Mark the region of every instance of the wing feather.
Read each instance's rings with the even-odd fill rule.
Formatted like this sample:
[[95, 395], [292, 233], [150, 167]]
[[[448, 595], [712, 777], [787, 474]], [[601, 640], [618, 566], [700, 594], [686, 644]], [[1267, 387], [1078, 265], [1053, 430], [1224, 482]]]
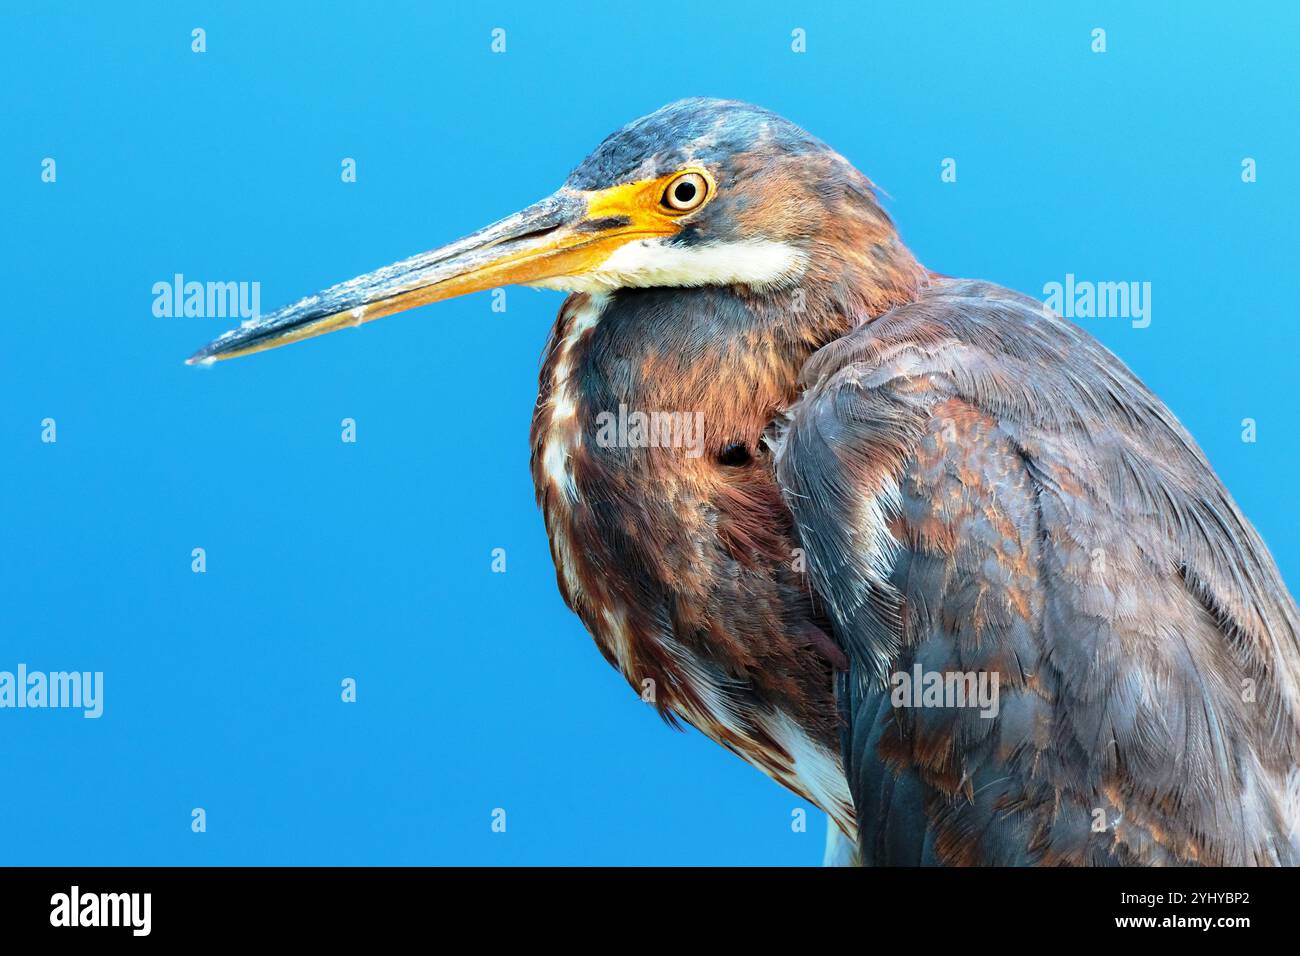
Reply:
[[[1164, 405], [1094, 339], [1032, 300], [986, 283], [942, 280], [914, 303], [894, 310], [816, 353], [804, 371], [806, 393], [791, 413], [778, 450], [777, 472], [808, 559], [808, 571], [851, 665], [840, 689], [845, 763], [858, 812], [864, 864], [1271, 864], [1300, 862], [1300, 814], [1296, 805], [1300, 660], [1296, 607], [1263, 543], [1217, 479], [1201, 451]], [[998, 676], [996, 715], [971, 706], [902, 706], [890, 695], [895, 674]]]

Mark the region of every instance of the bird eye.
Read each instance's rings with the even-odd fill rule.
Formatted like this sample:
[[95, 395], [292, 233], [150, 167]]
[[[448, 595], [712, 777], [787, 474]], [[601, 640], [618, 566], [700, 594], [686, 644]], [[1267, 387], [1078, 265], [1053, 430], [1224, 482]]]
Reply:
[[743, 442], [731, 442], [718, 454], [718, 462], [724, 466], [735, 467], [746, 465], [752, 460], [751, 452]]
[[662, 205], [672, 212], [688, 212], [700, 206], [706, 197], [708, 190], [708, 184], [704, 177], [698, 173], [690, 172], [678, 176], [670, 182], [663, 195]]

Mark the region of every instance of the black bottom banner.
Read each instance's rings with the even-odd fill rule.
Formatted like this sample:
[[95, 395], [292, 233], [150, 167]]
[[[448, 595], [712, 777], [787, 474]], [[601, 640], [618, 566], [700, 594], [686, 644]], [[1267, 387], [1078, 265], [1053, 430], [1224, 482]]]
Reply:
[[746, 934], [778, 927], [829, 940], [840, 934], [865, 941], [905, 930], [920, 945], [925, 941], [1006, 942], [1008, 932], [1043, 930], [1059, 941], [1098, 936], [1184, 940], [1196, 935], [1229, 943], [1241, 933], [1287, 931], [1297, 918], [1296, 883], [1291, 872], [1254, 870], [919, 870], [299, 868], [37, 868], [0, 870], [0, 916], [7, 939], [74, 937], [78, 946], [115, 938], [205, 942], [280, 939], [333, 943], [397, 938], [414, 933], [465, 929], [492, 936], [524, 933], [538, 940], [558, 932], [570, 941], [589, 933], [598, 942], [612, 918], [625, 920], [626, 930], [649, 939], [693, 925], [701, 946], [714, 936], [730, 947]]

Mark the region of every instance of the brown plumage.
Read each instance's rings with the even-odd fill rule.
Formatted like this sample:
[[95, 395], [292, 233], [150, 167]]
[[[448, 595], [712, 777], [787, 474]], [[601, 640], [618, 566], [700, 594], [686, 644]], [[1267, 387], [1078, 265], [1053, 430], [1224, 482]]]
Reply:
[[[515, 280], [571, 290], [546, 346], [532, 426], [532, 469], [563, 596], [632, 687], [670, 721], [684, 720], [824, 809], [870, 864], [1280, 864], [1300, 858], [1300, 642], [1296, 608], [1264, 546], [1173, 414], [1096, 340], [1031, 299], [989, 284], [931, 275], [908, 253], [866, 179], [845, 159], [784, 119], [742, 103], [686, 99], [628, 125], [601, 144], [553, 197], [462, 241], [327, 291], [213, 343], [196, 360], [244, 354], [467, 291]], [[994, 692], [978, 701], [901, 693], [908, 677]], [[663, 432], [609, 435], [608, 420], [631, 413], [663, 416]]]
[[[889, 863], [1259, 864], [1296, 862], [1297, 633], [1295, 607], [1263, 545], [1173, 415], [1096, 341], [1032, 300], [982, 282], [937, 281], [920, 296], [830, 345], [809, 362], [778, 472], [809, 549], [821, 558], [810, 570], [860, 673], [842, 687], [851, 716], [847, 769], [863, 824], [864, 859]], [[874, 680], [887, 671], [907, 670], [919, 659], [928, 669], [995, 672], [1001, 675], [1001, 711], [994, 721], [969, 710], [891, 708]], [[863, 496], [883, 489], [892, 497], [887, 580], [880, 582], [847, 532]]]

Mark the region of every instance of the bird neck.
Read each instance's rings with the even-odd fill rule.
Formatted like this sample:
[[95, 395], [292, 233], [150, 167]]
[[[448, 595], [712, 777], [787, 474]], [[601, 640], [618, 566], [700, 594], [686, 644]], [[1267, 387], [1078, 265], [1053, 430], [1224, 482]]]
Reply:
[[[780, 358], [784, 372], [783, 391], [793, 400], [802, 364], [817, 350], [859, 326], [872, 321], [892, 309], [914, 301], [929, 284], [931, 276], [898, 238], [884, 213], [882, 223], [864, 217], [852, 232], [853, 242], [832, 254], [824, 248], [811, 255], [808, 267], [797, 283], [781, 288], [760, 290], [740, 288], [729, 290], [753, 315], [755, 327], [763, 331], [763, 335], [737, 334], [725, 347], [734, 352], [767, 353]], [[754, 367], [771, 369], [771, 364], [755, 363]]]

